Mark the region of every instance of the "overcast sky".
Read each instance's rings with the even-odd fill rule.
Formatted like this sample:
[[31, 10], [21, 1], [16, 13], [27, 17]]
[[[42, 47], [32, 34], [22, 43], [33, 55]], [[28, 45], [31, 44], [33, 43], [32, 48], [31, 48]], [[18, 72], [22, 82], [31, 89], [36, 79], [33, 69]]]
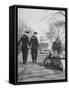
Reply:
[[[26, 8], [22, 9], [24, 8], [19, 8], [18, 11], [18, 21], [19, 19], [22, 23], [22, 21], [26, 23], [26, 24], [32, 28], [32, 30], [38, 32], [38, 38], [41, 38], [39, 37], [43, 35], [44, 37], [45, 33], [46, 32], [49, 30], [49, 26], [50, 22], [54, 22], [55, 19], [54, 18], [52, 14], [53, 13], [58, 12], [54, 10], [49, 10], [35, 9], [26, 9], [28, 8], [24, 9]], [[64, 19], [62, 17], [58, 17], [58, 19]], [[19, 25], [19, 27], [20, 27], [20, 26]]]

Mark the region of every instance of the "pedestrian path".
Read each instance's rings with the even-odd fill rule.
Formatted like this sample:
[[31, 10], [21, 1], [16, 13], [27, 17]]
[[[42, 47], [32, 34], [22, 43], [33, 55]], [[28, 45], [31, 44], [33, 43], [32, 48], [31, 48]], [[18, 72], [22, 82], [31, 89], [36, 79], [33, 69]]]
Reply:
[[64, 79], [65, 77], [65, 76], [64, 72], [59, 71], [55, 70], [46, 69], [46, 67], [42, 66], [41, 66], [38, 64], [33, 63], [31, 62], [27, 62], [27, 64], [25, 65], [21, 63], [18, 63], [18, 82], [24, 82], [28, 81], [26, 82], [31, 81], [36, 81], [47, 80], [51, 80]]

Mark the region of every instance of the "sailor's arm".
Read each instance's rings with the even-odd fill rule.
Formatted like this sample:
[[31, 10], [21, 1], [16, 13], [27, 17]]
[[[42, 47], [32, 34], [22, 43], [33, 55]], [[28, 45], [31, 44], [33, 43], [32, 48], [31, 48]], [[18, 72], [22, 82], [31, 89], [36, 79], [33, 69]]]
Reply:
[[22, 37], [21, 37], [18, 43], [18, 47], [21, 41], [22, 41]]

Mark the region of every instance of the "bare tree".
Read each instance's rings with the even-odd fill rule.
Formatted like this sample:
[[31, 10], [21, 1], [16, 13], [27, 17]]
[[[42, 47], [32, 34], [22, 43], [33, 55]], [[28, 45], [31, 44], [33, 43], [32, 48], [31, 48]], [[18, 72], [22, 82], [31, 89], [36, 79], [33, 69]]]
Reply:
[[56, 31], [52, 24], [50, 24], [50, 28], [48, 32], [46, 33], [46, 37], [49, 39], [51, 44], [52, 44], [53, 39], [56, 37]]

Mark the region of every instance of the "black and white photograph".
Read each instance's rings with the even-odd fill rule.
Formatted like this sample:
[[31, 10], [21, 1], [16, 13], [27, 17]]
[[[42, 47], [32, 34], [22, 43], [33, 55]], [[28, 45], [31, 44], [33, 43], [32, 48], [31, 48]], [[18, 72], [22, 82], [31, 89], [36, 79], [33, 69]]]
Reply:
[[50, 81], [57, 80], [55, 81], [61, 80], [65, 80], [66, 76], [65, 77], [66, 65], [66, 43], [66, 37], [65, 39], [66, 31], [66, 14], [65, 10], [55, 9], [45, 9], [27, 8], [19, 8], [17, 9], [18, 13], [17, 13], [18, 15], [17, 17], [18, 21], [17, 28], [18, 28], [17, 35], [18, 41], [17, 39], [18, 47], [17, 45], [18, 50], [17, 51], [18, 55], [17, 53], [17, 78], [18, 78], [17, 82], [26, 82], [43, 81]]

